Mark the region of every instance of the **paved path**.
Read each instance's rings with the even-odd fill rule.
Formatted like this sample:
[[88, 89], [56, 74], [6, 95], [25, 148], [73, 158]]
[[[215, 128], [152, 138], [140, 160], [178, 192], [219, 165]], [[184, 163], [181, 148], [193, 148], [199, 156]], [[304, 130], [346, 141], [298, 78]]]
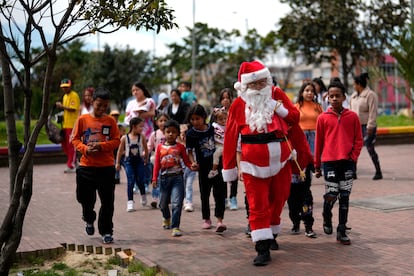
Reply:
[[[254, 267], [251, 263], [255, 255], [254, 246], [244, 233], [246, 222], [243, 197], [243, 186], [240, 182], [238, 198], [240, 210], [234, 211], [226, 211], [224, 220], [229, 230], [223, 235], [218, 235], [212, 230], [201, 230], [201, 216], [199, 199], [198, 184], [194, 183], [196, 212], [188, 213], [183, 212], [181, 225], [184, 235], [178, 238], [171, 237], [170, 232], [161, 229], [161, 211], [142, 207], [132, 213], [126, 213], [126, 185], [124, 176], [121, 184], [116, 187], [116, 207], [114, 219], [114, 247], [126, 249], [130, 248], [136, 252], [138, 259], [148, 260], [177, 275], [328, 275], [414, 275], [414, 190], [414, 145], [377, 146], [383, 170], [384, 180], [372, 181], [373, 167], [365, 149], [361, 155], [358, 167], [358, 178], [352, 191], [349, 224], [352, 228], [350, 235], [353, 245], [345, 246], [336, 243], [334, 235], [323, 234], [321, 213], [322, 207], [323, 184], [321, 179], [315, 180], [312, 187], [315, 202], [314, 211], [315, 221], [314, 230], [319, 234], [317, 239], [309, 239], [302, 234], [296, 236], [288, 234], [291, 227], [286, 207], [283, 214], [283, 229], [279, 238], [280, 250], [271, 252], [273, 260], [267, 267]], [[80, 220], [81, 212], [80, 207], [75, 199], [75, 174], [63, 174], [64, 164], [35, 165], [33, 195], [26, 217], [19, 252], [25, 252], [59, 247], [61, 243], [70, 243], [90, 245], [101, 245], [99, 236], [88, 237], [84, 232], [84, 223]], [[7, 208], [8, 188], [8, 168], [0, 168], [0, 178], [4, 180], [0, 186], [0, 219], [2, 219]], [[334, 210], [334, 223], [337, 223], [337, 204]]]

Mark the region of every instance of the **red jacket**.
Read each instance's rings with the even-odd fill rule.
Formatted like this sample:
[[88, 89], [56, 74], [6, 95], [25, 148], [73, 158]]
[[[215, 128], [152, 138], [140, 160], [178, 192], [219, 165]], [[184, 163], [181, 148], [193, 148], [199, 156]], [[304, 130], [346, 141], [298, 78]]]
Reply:
[[322, 162], [345, 160], [351, 159], [357, 163], [363, 144], [362, 132], [359, 119], [356, 113], [348, 109], [344, 108], [341, 114], [337, 114], [330, 108], [318, 117], [317, 124], [315, 147], [315, 158], [314, 162], [315, 168], [320, 168]]

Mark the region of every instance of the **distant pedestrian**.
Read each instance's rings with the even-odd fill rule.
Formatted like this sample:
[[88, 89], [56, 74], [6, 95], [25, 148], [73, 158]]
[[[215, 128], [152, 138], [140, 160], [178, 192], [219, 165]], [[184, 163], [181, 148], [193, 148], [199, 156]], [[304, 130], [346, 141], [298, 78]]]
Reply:
[[[195, 178], [197, 174], [197, 171], [191, 169], [185, 166], [184, 167], [184, 177], [185, 189], [184, 210], [187, 212], [194, 212], [193, 195], [193, 185]], [[180, 127], [180, 135], [177, 139], [177, 141], [181, 143], [185, 146], [186, 146], [186, 136], [188, 129], [188, 125], [186, 124], [181, 124]], [[193, 158], [195, 161], [194, 151], [193, 153]]]
[[191, 82], [183, 81], [179, 83], [178, 88], [181, 94], [181, 98], [183, 101], [184, 102], [191, 106], [197, 103], [197, 98], [193, 91], [191, 91], [192, 86]]
[[377, 126], [377, 122], [376, 122], [378, 110], [378, 97], [376, 93], [368, 87], [367, 83], [369, 79], [368, 73], [363, 73], [355, 77], [354, 78], [354, 88], [355, 92], [351, 95], [350, 102], [350, 109], [358, 114], [362, 128], [362, 133], [364, 140], [364, 144], [367, 149], [375, 168], [375, 175], [373, 176], [373, 180], [378, 180], [383, 178], [378, 155], [375, 149]]
[[[172, 229], [172, 236], [177, 237], [182, 235], [182, 231], [180, 229], [180, 221], [183, 203], [184, 193], [184, 182], [183, 175], [184, 171], [182, 166], [183, 162], [187, 167], [195, 169], [197, 168], [196, 163], [191, 164], [186, 152], [185, 146], [180, 143], [177, 143], [177, 138], [180, 132], [180, 127], [177, 121], [169, 120], [164, 125], [164, 129], [165, 141], [157, 146], [155, 155], [153, 176], [152, 181], [153, 188], [157, 188], [159, 182], [160, 196], [160, 207], [163, 217], [163, 229]], [[170, 212], [169, 203], [171, 203], [172, 209]]]
[[318, 117], [317, 126], [315, 148], [315, 176], [318, 178], [322, 176], [321, 167], [323, 163], [323, 173], [325, 181], [325, 190], [323, 212], [323, 229], [326, 234], [332, 234], [332, 209], [337, 199], [339, 199], [339, 220], [337, 228], [337, 241], [345, 245], [349, 245], [351, 241], [346, 233], [346, 224], [348, 219], [349, 203], [349, 199], [353, 184], [353, 177], [357, 161], [363, 145], [362, 135], [360, 122], [357, 114], [343, 107], [343, 103], [346, 97], [346, 90], [343, 84], [338, 80], [333, 80], [328, 87], [328, 97], [331, 107], [325, 112]]
[[94, 209], [97, 193], [101, 202], [98, 220], [98, 226], [99, 234], [102, 235], [102, 240], [105, 244], [113, 242], [113, 224], [115, 180], [114, 156], [113, 152], [118, 146], [120, 142], [120, 137], [118, 128], [114, 119], [106, 114], [109, 105], [110, 97], [110, 92], [104, 88], [97, 88], [93, 95], [93, 111], [87, 114], [81, 115], [77, 121], [73, 130], [72, 143], [82, 155], [78, 169], [76, 171], [76, 195], [77, 201], [82, 205], [82, 218], [86, 223], [86, 231], [88, 235], [93, 235], [95, 231], [94, 224], [97, 215]]
[[[199, 167], [198, 176], [202, 209], [202, 216], [203, 220], [202, 229], [211, 229], [212, 225], [210, 214], [210, 205], [209, 200], [212, 189], [215, 202], [215, 216], [217, 219], [216, 233], [223, 233], [227, 228], [223, 221], [225, 209], [225, 197], [226, 189], [220, 169], [219, 170], [219, 174], [213, 178], [208, 178], [208, 175], [213, 165], [213, 155], [215, 150], [214, 133], [214, 129], [211, 124], [206, 124], [207, 114], [203, 106], [196, 104], [189, 109], [188, 116], [189, 122], [191, 127], [188, 130], [186, 137], [186, 144], [191, 163], [197, 163]], [[195, 153], [196, 159], [194, 161], [193, 152]]]
[[189, 104], [188, 104], [181, 99], [181, 92], [177, 89], [172, 89], [170, 93], [170, 97], [171, 101], [167, 108], [167, 112], [170, 118], [176, 121], [180, 124], [186, 124], [187, 122], [187, 113], [189, 108], [190, 108]]
[[60, 87], [64, 93], [63, 97], [62, 102], [56, 102], [56, 107], [63, 110], [63, 120], [62, 129], [64, 133], [64, 137], [62, 141], [62, 147], [67, 157], [66, 168], [64, 171], [66, 173], [72, 173], [76, 172], [76, 152], [74, 147], [70, 139], [71, 134], [76, 121], [79, 115], [80, 103], [80, 99], [78, 93], [72, 89], [72, 81], [69, 79], [63, 79], [61, 82]]
[[[227, 182], [226, 189], [226, 207], [227, 205], [230, 210], [237, 210], [238, 208], [237, 198], [238, 186], [238, 179], [235, 179], [235, 180]], [[224, 107], [227, 113], [233, 101], [233, 90], [229, 88], [225, 88], [220, 91], [219, 101], [220, 105], [216, 106], [219, 107]], [[228, 185], [230, 188], [230, 193], [228, 193]]]
[[135, 209], [133, 196], [134, 192], [133, 190], [135, 185], [137, 185], [139, 189], [141, 197], [141, 205], [146, 207], [147, 201], [145, 187], [145, 175], [144, 168], [148, 160], [148, 152], [147, 143], [144, 133], [143, 135], [144, 121], [139, 117], [134, 117], [129, 122], [129, 133], [126, 134], [121, 138], [116, 160], [116, 169], [120, 170], [120, 161], [123, 155], [125, 155], [125, 166], [127, 178], [127, 195], [128, 199], [127, 204], [127, 211], [132, 213]]
[[224, 107], [220, 108], [217, 107], [213, 109], [213, 113], [211, 119], [212, 126], [214, 127], [215, 149], [213, 156], [213, 165], [208, 175], [208, 178], [214, 178], [218, 173], [218, 168], [220, 160], [222, 156], [224, 139], [226, 123], [227, 119], [227, 112]]
[[94, 88], [92, 87], [88, 87], [86, 88], [85, 88], [82, 94], [82, 102], [80, 108], [80, 115], [84, 114], [89, 113], [93, 110], [93, 106], [92, 104], [93, 100], [93, 96]]
[[323, 112], [324, 111], [326, 111], [329, 106], [329, 102], [327, 96], [327, 89], [322, 79], [322, 77], [318, 77], [311, 80], [315, 88], [316, 97], [316, 101], [320, 104], [321, 104]]
[[309, 145], [312, 156], [314, 153], [314, 145], [316, 129], [316, 122], [319, 115], [323, 112], [322, 107], [316, 100], [316, 94], [315, 87], [313, 83], [306, 80], [302, 85], [300, 89], [298, 94], [298, 98], [295, 107], [300, 111], [300, 117], [299, 124], [304, 133], [305, 133], [306, 139]]

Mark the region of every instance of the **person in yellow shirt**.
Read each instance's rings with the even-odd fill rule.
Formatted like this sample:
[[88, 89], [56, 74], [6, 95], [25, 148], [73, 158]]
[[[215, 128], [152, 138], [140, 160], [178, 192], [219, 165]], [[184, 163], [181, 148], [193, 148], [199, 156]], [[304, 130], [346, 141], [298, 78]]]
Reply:
[[66, 173], [71, 173], [76, 171], [76, 153], [75, 149], [70, 140], [72, 130], [79, 115], [80, 103], [80, 99], [78, 93], [72, 89], [72, 80], [64, 78], [61, 82], [60, 87], [64, 93], [63, 97], [62, 102], [56, 102], [56, 107], [63, 110], [63, 121], [62, 128], [64, 133], [64, 137], [62, 143], [62, 147], [67, 157], [66, 169], [63, 171]]

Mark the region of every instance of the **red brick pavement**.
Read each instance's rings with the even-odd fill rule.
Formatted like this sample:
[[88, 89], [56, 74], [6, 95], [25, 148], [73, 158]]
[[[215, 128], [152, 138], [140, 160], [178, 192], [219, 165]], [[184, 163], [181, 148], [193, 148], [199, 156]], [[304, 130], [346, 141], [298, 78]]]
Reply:
[[[184, 235], [178, 238], [170, 237], [171, 232], [161, 229], [161, 211], [139, 206], [137, 212], [126, 213], [126, 185], [124, 174], [121, 184], [116, 187], [116, 208], [114, 218], [114, 248], [131, 249], [137, 252], [138, 259], [148, 260], [177, 275], [310, 275], [413, 275], [414, 247], [414, 232], [411, 228], [414, 224], [414, 209], [388, 212], [363, 208], [351, 205], [348, 224], [352, 227], [350, 235], [353, 245], [345, 246], [336, 243], [334, 235], [323, 234], [321, 212], [322, 206], [323, 184], [321, 179], [314, 180], [312, 188], [315, 202], [314, 210], [315, 222], [314, 229], [319, 237], [315, 239], [310, 239], [302, 235], [289, 235], [291, 225], [285, 208], [283, 215], [283, 230], [278, 239], [280, 250], [271, 252], [273, 261], [266, 267], [254, 267], [251, 263], [255, 255], [254, 246], [244, 233], [246, 223], [244, 205], [243, 184], [239, 185], [238, 201], [240, 209], [236, 211], [226, 211], [224, 220], [229, 229], [222, 235], [218, 235], [212, 230], [201, 230], [201, 217], [199, 200], [198, 183], [194, 183], [194, 197], [196, 209], [193, 213], [183, 212], [181, 225]], [[75, 174], [63, 174], [64, 164], [35, 165], [33, 195], [26, 217], [21, 244], [17, 252], [25, 252], [59, 247], [61, 243], [92, 245], [102, 245], [99, 235], [90, 237], [85, 234], [79, 205], [75, 199]], [[358, 178], [355, 182], [351, 197], [351, 201], [385, 197], [391, 195], [414, 195], [414, 173], [412, 157], [414, 153], [414, 145], [377, 146], [383, 170], [384, 180], [372, 181], [374, 170], [366, 150], [362, 152], [358, 166]], [[4, 180], [0, 186], [0, 220], [4, 216], [8, 200], [8, 168], [0, 168], [0, 178]], [[334, 208], [334, 223], [337, 223], [337, 206]]]

